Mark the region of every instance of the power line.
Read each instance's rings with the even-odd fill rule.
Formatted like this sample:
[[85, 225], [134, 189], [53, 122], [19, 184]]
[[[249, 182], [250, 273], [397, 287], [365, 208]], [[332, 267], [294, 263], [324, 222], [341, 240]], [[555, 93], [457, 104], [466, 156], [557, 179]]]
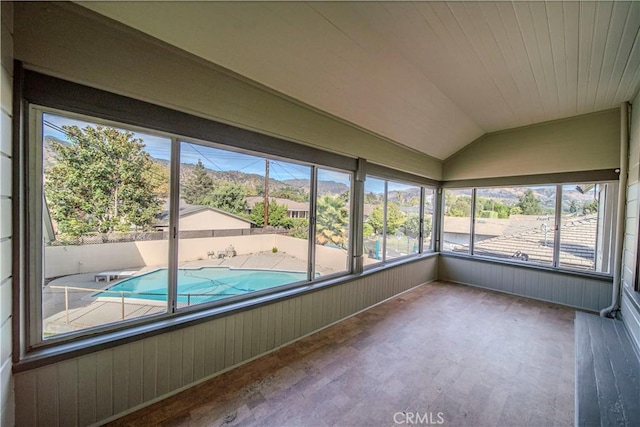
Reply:
[[210, 159], [204, 154], [199, 150], [196, 148], [195, 144], [187, 143], [185, 144], [187, 144], [194, 150], [215, 167], [221, 171], [224, 172], [224, 170], [218, 165]]
[[[46, 120], [43, 120], [43, 124], [48, 127], [61, 133], [68, 137], [75, 138], [84, 142], [103, 153], [105, 155], [115, 160], [127, 160], [124, 158], [116, 155], [112, 153], [108, 152], [103, 148], [84, 137], [72, 134], [67, 130]], [[147, 169], [146, 172], [164, 181], [165, 177], [151, 170]]]

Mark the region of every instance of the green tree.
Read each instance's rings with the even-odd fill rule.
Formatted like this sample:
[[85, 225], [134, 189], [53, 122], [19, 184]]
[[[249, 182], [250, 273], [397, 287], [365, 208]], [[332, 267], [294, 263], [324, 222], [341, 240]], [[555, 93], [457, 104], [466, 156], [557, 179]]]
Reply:
[[418, 236], [420, 229], [420, 219], [419, 214], [411, 213], [406, 216], [406, 220], [404, 226], [405, 234], [414, 237]]
[[170, 174], [168, 168], [156, 161], [152, 161], [151, 168], [145, 171], [145, 179], [151, 182], [153, 192], [157, 197], [165, 199], [169, 197], [170, 187]]
[[510, 215], [522, 215], [522, 209], [518, 206], [514, 206], [513, 208], [512, 206], [509, 212]]
[[115, 231], [127, 231], [134, 227], [145, 229], [151, 225], [156, 216], [161, 211], [160, 202], [156, 196], [157, 189], [151, 178], [154, 163], [148, 153], [144, 151], [145, 145], [141, 139], [133, 138], [134, 133], [97, 125], [81, 129], [76, 126], [63, 126], [70, 144], [51, 143], [57, 154], [57, 163], [46, 171], [45, 194], [52, 218], [57, 224], [61, 233], [77, 236], [89, 232], [109, 233]]
[[365, 222], [363, 226], [363, 236], [366, 238], [370, 237], [376, 234], [372, 226], [367, 222]]
[[[406, 216], [394, 202], [387, 202], [387, 219], [386, 223], [387, 229], [387, 234], [394, 234], [399, 227], [403, 226], [406, 220]], [[383, 206], [380, 205], [375, 207], [371, 213], [367, 218], [366, 222], [371, 226], [375, 234], [381, 234], [383, 230], [384, 218]]]
[[291, 237], [303, 239], [308, 239], [309, 230], [308, 227], [308, 220], [305, 218], [292, 218], [292, 226], [288, 234]]
[[186, 179], [181, 188], [181, 196], [188, 204], [204, 204], [203, 201], [209, 198], [213, 192], [215, 183], [214, 180], [209, 173], [200, 159], [192, 169], [192, 173], [188, 179]]
[[583, 215], [587, 215], [591, 213], [595, 213], [599, 211], [598, 210], [599, 205], [598, 200], [595, 200], [595, 199], [588, 203], [585, 203], [583, 207]]
[[445, 212], [445, 216], [462, 217], [469, 217], [471, 214], [471, 198], [468, 196], [457, 196], [454, 194], [446, 191], [445, 196], [445, 201], [447, 208]]
[[316, 230], [316, 242], [322, 245], [331, 244], [336, 245], [342, 248], [346, 248], [348, 237], [348, 228], [349, 218], [346, 203], [338, 196], [327, 195], [320, 197], [317, 201]]
[[[273, 199], [269, 201], [269, 221], [268, 225], [276, 227], [292, 228], [294, 224], [293, 220], [287, 216], [287, 207], [283, 204], [277, 204]], [[254, 206], [251, 212], [251, 220], [255, 222], [260, 227], [264, 227], [264, 202], [257, 202]]]
[[384, 222], [384, 207], [380, 205], [374, 208], [367, 218], [365, 224], [371, 227], [372, 231], [371, 235], [376, 234], [382, 234], [383, 230]]
[[571, 200], [569, 208], [569, 212], [574, 214], [578, 212], [578, 208], [576, 200]]
[[424, 237], [428, 237], [431, 236], [433, 228], [432, 220], [431, 216], [425, 216], [424, 221]]
[[309, 193], [301, 188], [297, 188], [287, 185], [286, 185], [278, 189], [270, 190], [270, 196], [280, 198], [282, 198], [299, 202], [309, 202]]
[[377, 194], [373, 192], [369, 192], [365, 194], [365, 203], [370, 204], [376, 204], [382, 202], [382, 195], [377, 195]]
[[517, 206], [521, 208], [523, 215], [539, 215], [543, 214], [543, 207], [540, 201], [536, 197], [534, 193], [531, 189], [526, 189], [523, 195], [519, 199]]
[[479, 197], [477, 200], [477, 206], [476, 210], [477, 212], [477, 216], [483, 218], [498, 218], [505, 219], [509, 218], [510, 211], [510, 207], [499, 201], [492, 198]]
[[213, 207], [228, 212], [236, 214], [243, 214], [246, 209], [246, 200], [247, 192], [243, 185], [225, 182], [217, 186], [208, 194], [195, 199], [196, 204], [205, 205]]

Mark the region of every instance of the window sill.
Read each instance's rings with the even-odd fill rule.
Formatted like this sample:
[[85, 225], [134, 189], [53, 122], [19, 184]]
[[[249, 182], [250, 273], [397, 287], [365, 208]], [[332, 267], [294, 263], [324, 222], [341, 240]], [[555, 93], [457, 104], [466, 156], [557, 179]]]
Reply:
[[420, 261], [437, 256], [439, 253], [433, 252], [394, 260], [374, 268], [369, 268], [359, 274], [350, 274], [304, 284], [291, 288], [278, 291], [273, 293], [214, 307], [207, 307], [151, 318], [134, 326], [120, 328], [116, 330], [105, 332], [98, 332], [94, 335], [82, 337], [33, 349], [13, 364], [13, 373], [23, 372], [99, 351], [195, 325], [233, 314], [313, 292], [348, 283], [380, 272], [387, 269]]
[[478, 255], [472, 255], [449, 252], [440, 252], [440, 255], [446, 257], [458, 258], [487, 263], [499, 264], [526, 269], [532, 269], [551, 272], [605, 281], [612, 282], [613, 278], [611, 274], [592, 271], [584, 271], [548, 266], [541, 264], [530, 263], [521, 261], [516, 261], [494, 258]]
[[425, 253], [413, 255], [408, 255], [387, 261], [381, 261], [375, 264], [371, 264], [364, 267], [363, 274], [375, 273], [386, 268], [392, 267], [416, 260], [431, 258], [439, 255], [439, 252], [425, 252]]

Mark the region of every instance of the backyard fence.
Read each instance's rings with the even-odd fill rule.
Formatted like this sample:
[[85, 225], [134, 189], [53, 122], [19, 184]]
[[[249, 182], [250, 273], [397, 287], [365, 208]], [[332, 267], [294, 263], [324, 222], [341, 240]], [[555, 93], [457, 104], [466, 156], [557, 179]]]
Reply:
[[[47, 242], [47, 246], [74, 246], [129, 242], [144, 241], [155, 241], [168, 239], [169, 235], [168, 231], [132, 232], [100, 233], [90, 233], [77, 236], [73, 236], [59, 233], [53, 241]], [[263, 235], [267, 234], [288, 235], [291, 230], [286, 228], [278, 227], [268, 227], [264, 228], [228, 229], [192, 230], [180, 231], [178, 238], [185, 239], [238, 236], [251, 235]]]

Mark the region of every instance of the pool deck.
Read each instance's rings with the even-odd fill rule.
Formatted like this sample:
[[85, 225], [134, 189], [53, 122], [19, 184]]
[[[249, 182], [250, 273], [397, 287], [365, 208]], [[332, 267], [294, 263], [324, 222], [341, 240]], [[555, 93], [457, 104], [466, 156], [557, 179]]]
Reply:
[[[44, 331], [45, 335], [53, 335], [156, 314], [165, 312], [166, 302], [144, 300], [122, 299], [116, 296], [112, 298], [99, 298], [94, 296], [97, 292], [111, 287], [123, 280], [113, 280], [108, 283], [103, 281], [95, 282], [95, 276], [98, 272], [89, 272], [54, 279], [43, 288], [43, 303]], [[196, 268], [221, 266], [240, 269], [256, 269], [307, 272], [307, 261], [284, 253], [264, 252], [219, 259], [207, 259], [180, 263], [179, 268]], [[137, 268], [129, 268], [125, 270], [137, 270], [137, 275], [167, 266], [149, 266]], [[65, 307], [65, 290], [53, 288], [54, 286], [82, 288], [88, 291], [67, 289], [68, 311]], [[332, 270], [317, 265], [317, 273], [324, 275], [332, 273]]]

